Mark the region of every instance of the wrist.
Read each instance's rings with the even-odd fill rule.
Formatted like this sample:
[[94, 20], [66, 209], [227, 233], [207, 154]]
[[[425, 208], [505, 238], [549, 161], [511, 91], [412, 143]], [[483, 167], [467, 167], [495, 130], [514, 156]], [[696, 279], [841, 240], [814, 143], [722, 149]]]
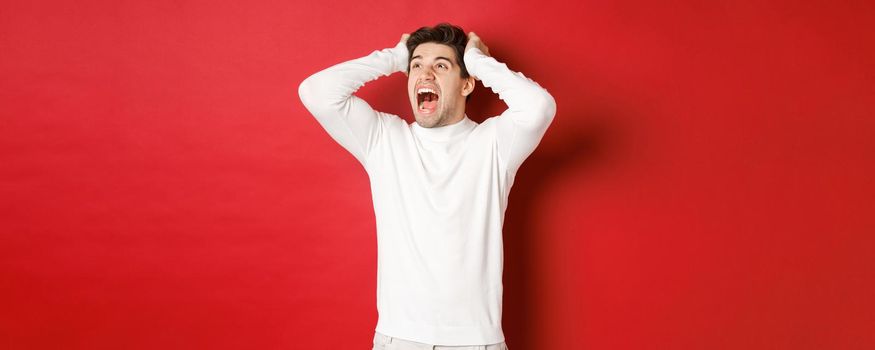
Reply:
[[399, 42], [395, 47], [388, 49], [392, 54], [393, 58], [394, 72], [406, 72], [406, 68], [408, 63], [408, 58], [409, 54], [405, 42]]
[[469, 49], [464, 53], [464, 60], [466, 68], [469, 74], [477, 75], [473, 73], [476, 69], [476, 61], [484, 56], [485, 56], [479, 48], [473, 47]]

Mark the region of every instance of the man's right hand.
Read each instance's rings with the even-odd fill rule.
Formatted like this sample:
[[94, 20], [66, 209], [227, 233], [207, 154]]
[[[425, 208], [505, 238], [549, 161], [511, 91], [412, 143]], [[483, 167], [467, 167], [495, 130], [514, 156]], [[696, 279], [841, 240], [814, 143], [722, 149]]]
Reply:
[[[406, 43], [410, 36], [410, 34], [409, 33], [406, 33], [402, 34], [401, 38], [398, 44], [399, 45], [403, 44], [403, 45], [406, 49]], [[407, 75], [408, 77], [408, 73], [406, 69], [402, 71], [406, 77]], [[407, 63], [408, 62], [405, 62], [405, 66]]]

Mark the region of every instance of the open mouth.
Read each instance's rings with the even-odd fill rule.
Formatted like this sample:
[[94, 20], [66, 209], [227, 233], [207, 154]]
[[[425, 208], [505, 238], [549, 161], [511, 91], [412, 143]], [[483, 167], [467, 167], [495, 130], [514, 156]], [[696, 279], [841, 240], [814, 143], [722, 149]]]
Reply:
[[425, 87], [417, 88], [417, 105], [420, 112], [424, 114], [429, 114], [434, 113], [437, 107], [437, 102], [439, 98], [439, 95], [435, 89]]

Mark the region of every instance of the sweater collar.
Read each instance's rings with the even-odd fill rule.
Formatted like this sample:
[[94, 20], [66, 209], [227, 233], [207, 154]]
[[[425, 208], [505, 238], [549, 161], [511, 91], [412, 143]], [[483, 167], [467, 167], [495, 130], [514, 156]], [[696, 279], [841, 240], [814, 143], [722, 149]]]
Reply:
[[426, 128], [419, 125], [415, 120], [410, 124], [413, 131], [417, 136], [431, 140], [438, 141], [444, 141], [452, 139], [469, 131], [475, 126], [475, 123], [467, 117], [466, 113], [461, 120], [453, 124], [432, 128]]

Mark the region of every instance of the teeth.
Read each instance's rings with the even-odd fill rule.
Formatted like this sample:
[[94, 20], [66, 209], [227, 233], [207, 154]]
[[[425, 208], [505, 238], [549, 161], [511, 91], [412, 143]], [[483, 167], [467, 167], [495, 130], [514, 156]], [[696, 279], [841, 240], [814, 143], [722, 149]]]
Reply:
[[421, 88], [417, 90], [417, 94], [428, 93], [436, 93], [433, 89], [427, 88]]

